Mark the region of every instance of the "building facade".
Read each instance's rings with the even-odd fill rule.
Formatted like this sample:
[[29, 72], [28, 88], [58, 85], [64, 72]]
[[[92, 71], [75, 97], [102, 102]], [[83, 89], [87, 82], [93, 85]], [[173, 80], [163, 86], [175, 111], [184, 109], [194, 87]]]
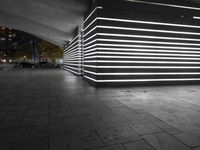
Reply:
[[[74, 63], [81, 56], [80, 62], [74, 64], [83, 64], [83, 66], [78, 69], [85, 79], [91, 83], [98, 86], [105, 85], [126, 85], [151, 84], [151, 85], [163, 83], [171, 84], [188, 83], [196, 83], [200, 81], [200, 15], [199, 17], [200, 7], [190, 2], [181, 3], [181, 1], [167, 1], [155, 0], [151, 1], [131, 0], [120, 0], [116, 1], [112, 0], [96, 0], [91, 8], [86, 15], [83, 24], [84, 28], [82, 34], [78, 35], [80, 37], [80, 41], [76, 40], [76, 45], [73, 39], [66, 48], [65, 54], [64, 56], [66, 61], [65, 66], [69, 66], [71, 59]], [[79, 49], [77, 49], [73, 47], [84, 47]], [[69, 52], [73, 49], [73, 53]]]

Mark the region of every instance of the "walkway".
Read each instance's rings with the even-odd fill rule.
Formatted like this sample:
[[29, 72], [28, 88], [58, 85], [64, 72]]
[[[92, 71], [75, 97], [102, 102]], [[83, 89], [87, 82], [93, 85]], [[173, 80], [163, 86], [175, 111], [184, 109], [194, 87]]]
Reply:
[[101, 150], [188, 150], [192, 149], [196, 150], [200, 150], [200, 86], [169, 86], [147, 87], [111, 88], [102, 88], [96, 89], [85, 82], [80, 78], [73, 75], [65, 71], [56, 69], [54, 70], [23, 70], [14, 71], [10, 70], [4, 71], [0, 71], [0, 150]]

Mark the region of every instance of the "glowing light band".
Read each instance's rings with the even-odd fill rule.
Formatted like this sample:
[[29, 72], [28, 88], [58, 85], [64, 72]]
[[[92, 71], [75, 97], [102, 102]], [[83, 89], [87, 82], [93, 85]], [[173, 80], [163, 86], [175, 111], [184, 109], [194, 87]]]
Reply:
[[125, 75], [127, 76], [132, 75], [136, 76], [137, 75], [199, 75], [200, 73], [200, 72], [169, 72], [171, 73], [167, 72], [158, 73], [152, 72], [148, 72], [144, 73], [142, 72], [136, 73], [128, 72], [130, 73], [124, 72], [126, 73], [98, 73], [90, 71], [84, 70], [84, 72], [95, 75], [99, 75], [103, 76], [112, 75], [116, 76], [121, 75]]
[[122, 55], [120, 56], [125, 55], [142, 55], [157, 56], [178, 56], [193, 57], [200, 57], [200, 55], [196, 55], [184, 54], [170, 54], [156, 53], [136, 53], [122, 52], [95, 52], [87, 54], [83, 55], [85, 56], [96, 55], [102, 54], [106, 54], [113, 55], [111, 54], [118, 55]]
[[200, 60], [200, 58], [194, 58], [190, 57], [192, 58], [177, 57], [144, 57], [130, 56], [103, 56], [100, 55], [96, 56], [90, 56], [84, 57], [84, 59], [99, 58], [110, 58], [108, 59], [117, 58], [122, 59], [126, 58], [127, 60], [127, 58], [132, 59], [162, 59], [177, 60]]
[[136, 68], [134, 69], [200, 69], [200, 67], [198, 66], [102, 66], [88, 65], [84, 65], [84, 67], [93, 68], [99, 68], [103, 69], [101, 68], [115, 69], [119, 68], [124, 69], [128, 68], [132, 69]]

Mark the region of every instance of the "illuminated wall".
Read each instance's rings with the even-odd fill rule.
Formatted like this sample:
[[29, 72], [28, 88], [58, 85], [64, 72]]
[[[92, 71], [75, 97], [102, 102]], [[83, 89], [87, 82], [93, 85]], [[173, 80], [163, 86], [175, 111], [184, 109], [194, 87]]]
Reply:
[[200, 21], [198, 17], [200, 13], [200, 7], [191, 3], [181, 3], [185, 5], [183, 6], [174, 1], [174, 3], [168, 3], [148, 2], [137, 0], [118, 1], [98, 0], [93, 6], [93, 7], [85, 17], [84, 26], [84, 78], [91, 82], [98, 85], [132, 84], [133, 85], [139, 83], [149, 83], [154, 84], [162, 82], [175, 83], [182, 81], [186, 82], [191, 81], [195, 82], [200, 80]]
[[81, 75], [82, 61], [82, 54], [81, 54], [82, 52], [81, 47], [82, 49], [81, 44], [81, 33], [79, 32], [78, 31], [76, 36], [75, 34], [75, 37], [69, 42], [65, 48], [64, 53], [63, 64], [64, 62], [63, 66], [64, 64], [63, 68], [77, 75]]

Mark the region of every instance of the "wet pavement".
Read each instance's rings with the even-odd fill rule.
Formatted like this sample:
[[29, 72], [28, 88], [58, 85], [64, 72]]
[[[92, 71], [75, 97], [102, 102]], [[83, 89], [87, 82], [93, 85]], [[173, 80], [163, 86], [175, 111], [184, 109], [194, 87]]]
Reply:
[[161, 150], [200, 150], [200, 85], [170, 86], [150, 86], [111, 88], [95, 88], [86, 82], [80, 77], [75, 76], [70, 73], [60, 69], [25, 69], [23, 70], [14, 70], [0, 71], [0, 150], [87, 150]]

